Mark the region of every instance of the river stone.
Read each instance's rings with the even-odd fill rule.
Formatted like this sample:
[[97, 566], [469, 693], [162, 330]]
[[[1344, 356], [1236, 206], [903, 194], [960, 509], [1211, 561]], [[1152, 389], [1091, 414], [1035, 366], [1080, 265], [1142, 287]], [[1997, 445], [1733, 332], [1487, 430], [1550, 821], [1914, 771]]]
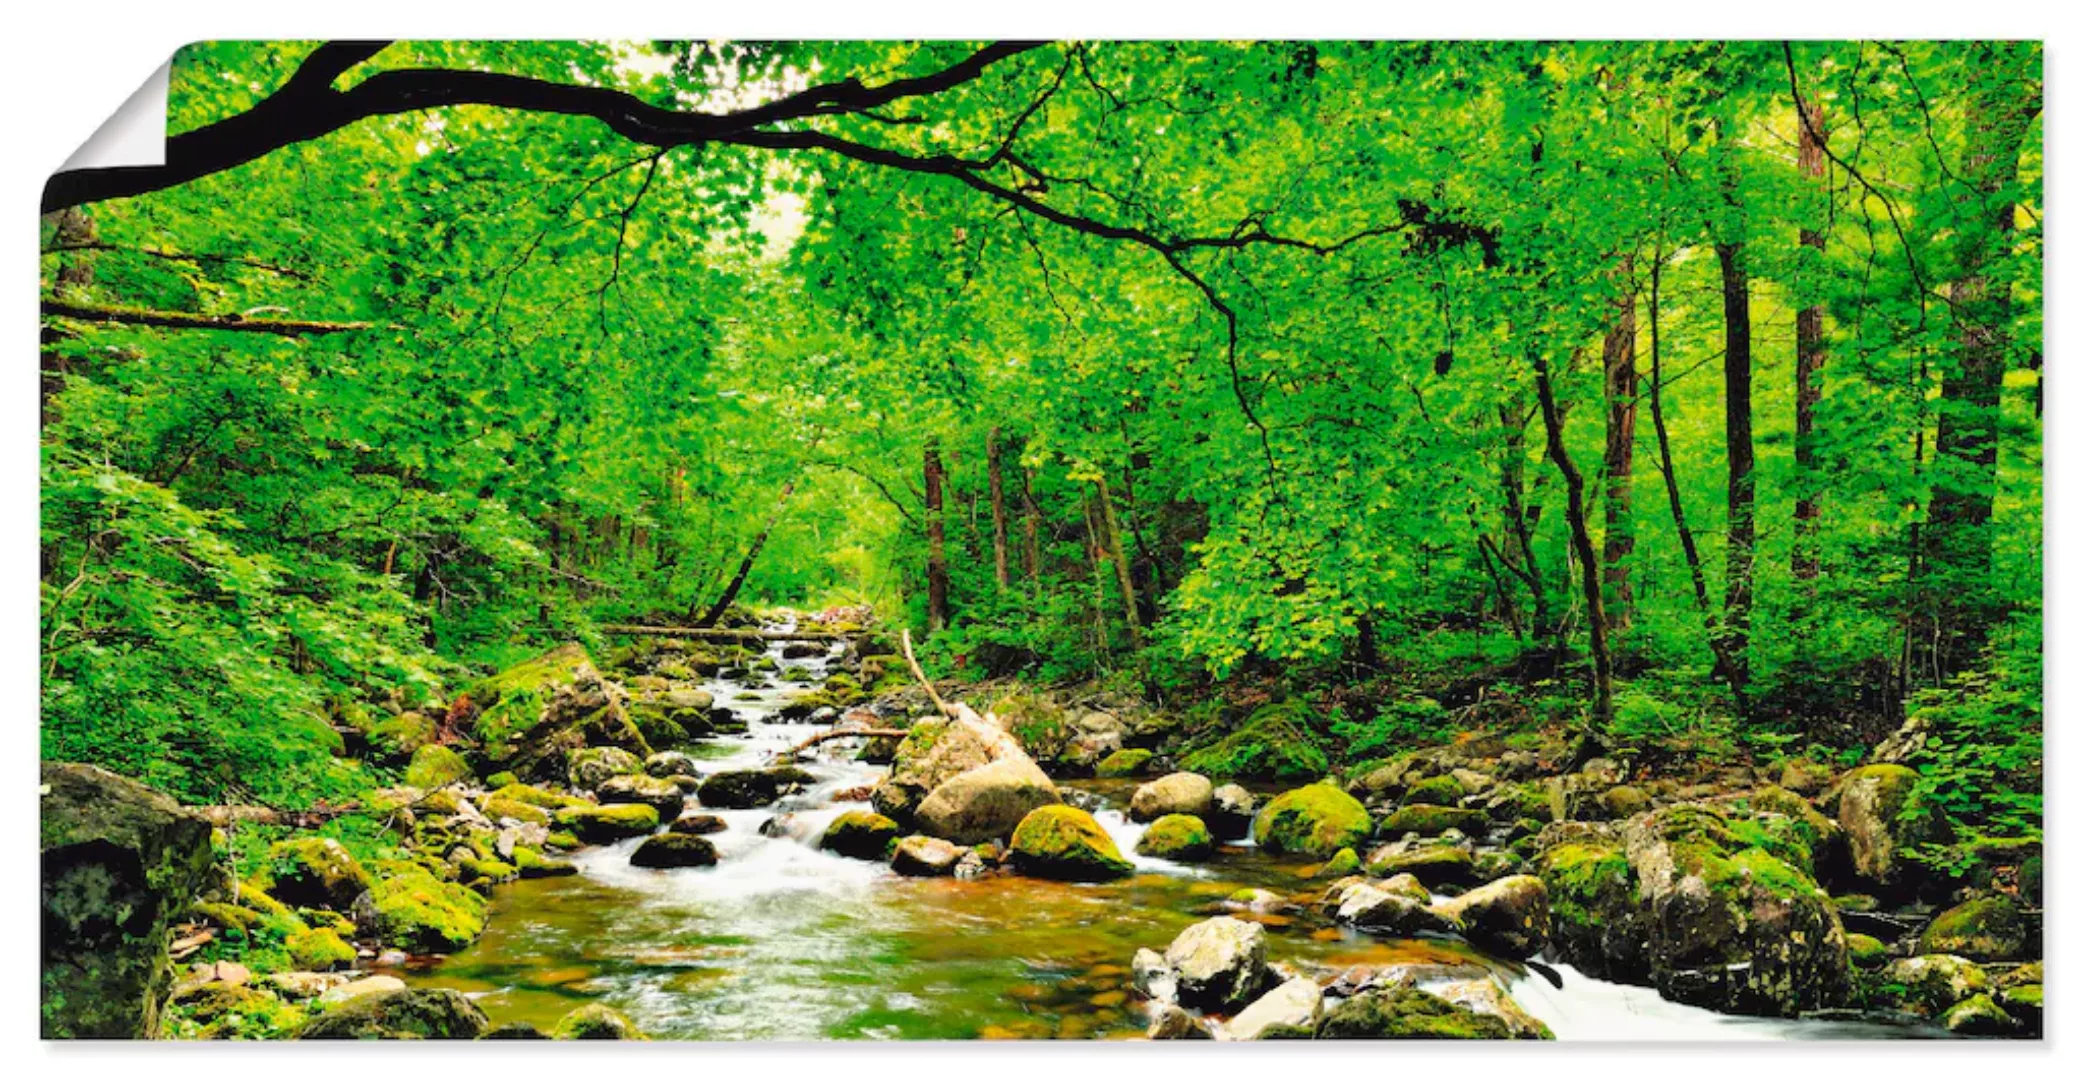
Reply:
[[664, 751], [654, 754], [645, 760], [643, 767], [645, 774], [662, 779], [670, 779], [676, 777], [694, 777], [700, 774], [693, 757], [683, 752], [677, 751]]
[[1324, 781], [1283, 793], [1267, 803], [1254, 820], [1253, 834], [1258, 846], [1272, 854], [1294, 854], [1328, 858], [1342, 848], [1365, 842], [1371, 830], [1371, 821], [1365, 807], [1333, 783]]
[[1213, 810], [1213, 783], [1206, 777], [1192, 772], [1175, 772], [1142, 785], [1132, 795], [1128, 817], [1137, 822], [1150, 822], [1170, 814], [1181, 814], [1204, 818]]
[[1265, 932], [1261, 925], [1227, 916], [1219, 916], [1189, 926], [1172, 941], [1164, 955], [1164, 962], [1175, 975], [1178, 1001], [1186, 1006], [1223, 1011], [1248, 1003], [1268, 981]]
[[669, 831], [689, 835], [705, 835], [725, 831], [728, 824], [716, 815], [705, 814], [693, 814], [676, 818], [669, 826]]
[[950, 718], [925, 718], [914, 723], [898, 746], [889, 771], [870, 796], [875, 810], [903, 824], [912, 821], [912, 814], [934, 790], [960, 774], [1004, 759], [1033, 763], [1014, 735], [958, 707], [958, 715]]
[[1894, 961], [1881, 971], [1880, 985], [1898, 988], [1897, 1003], [1906, 1011], [1937, 1018], [1954, 1005], [1986, 990], [1989, 984], [1988, 976], [1979, 966], [1961, 957], [1940, 954], [1910, 957]]
[[659, 816], [655, 808], [641, 803], [626, 803], [609, 805], [582, 805], [557, 811], [553, 819], [560, 826], [570, 830], [585, 843], [604, 843], [628, 837], [648, 834], [658, 827]]
[[1464, 980], [1429, 986], [1429, 992], [1455, 1006], [1494, 1017], [1502, 1021], [1513, 1039], [1551, 1040], [1555, 1037], [1546, 1024], [1528, 1013], [1490, 978]]
[[698, 793], [702, 806], [720, 809], [750, 809], [768, 805], [787, 795], [802, 791], [816, 782], [814, 775], [793, 765], [772, 768], [718, 772], [704, 781]]
[[597, 791], [597, 797], [602, 804], [638, 804], [650, 806], [656, 810], [661, 820], [671, 820], [677, 817], [685, 807], [686, 795], [672, 781], [638, 773], [615, 776], [601, 783]]
[[974, 844], [1008, 835], [1033, 810], [1062, 802], [1061, 796], [1046, 775], [1023, 754], [1020, 758], [1005, 757], [959, 774], [936, 787], [918, 806], [914, 815], [919, 831], [958, 843]]
[[1946, 1011], [1941, 1022], [1949, 1033], [1964, 1036], [1996, 1036], [2009, 1034], [2018, 1028], [2017, 1022], [2013, 1019], [1986, 994], [1976, 994], [1958, 1003]]
[[1230, 1020], [1225, 1029], [1229, 1038], [1236, 1040], [1252, 1040], [1270, 1038], [1312, 1038], [1321, 1010], [1323, 996], [1315, 980], [1298, 977], [1286, 980], [1255, 1000]]
[[1337, 920], [1366, 930], [1402, 937], [1410, 937], [1422, 932], [1453, 933], [1461, 929], [1460, 921], [1446, 916], [1400, 892], [1392, 892], [1363, 882], [1344, 891], [1336, 915]]
[[1234, 782], [1215, 787], [1211, 793], [1209, 813], [1202, 815], [1216, 839], [1223, 841], [1241, 840], [1250, 835], [1252, 823], [1258, 808], [1257, 799], [1247, 790]]
[[1157, 1008], [1146, 1031], [1146, 1038], [1153, 1040], [1205, 1040], [1214, 1038], [1205, 1021], [1175, 1004], [1164, 1004]]
[[1147, 948], [1139, 948], [1133, 956], [1131, 964], [1131, 982], [1138, 992], [1155, 1001], [1169, 1003], [1177, 999], [1177, 974], [1166, 961], [1164, 955]]
[[362, 995], [334, 1006], [307, 1024], [298, 1038], [315, 1040], [420, 1039], [456, 1040], [477, 1038], [491, 1026], [484, 1013], [462, 993], [448, 989], [403, 989]]
[[1475, 878], [1473, 857], [1464, 848], [1442, 845], [1402, 850], [1393, 847], [1378, 849], [1368, 855], [1365, 866], [1369, 873], [1384, 877], [1393, 877], [1405, 874], [1411, 875], [1429, 889], [1473, 884]]
[[1064, 804], [1036, 808], [1024, 817], [1013, 832], [1010, 849], [1015, 868], [1030, 876], [1076, 881], [1101, 881], [1128, 875], [1134, 867], [1122, 856], [1111, 838], [1087, 812]]
[[373, 975], [339, 983], [321, 992], [320, 1003], [330, 1005], [370, 994], [385, 993], [406, 989], [406, 985], [401, 979], [386, 975]]
[[845, 857], [875, 861], [886, 858], [900, 831], [896, 823], [883, 815], [865, 811], [846, 811], [833, 820], [820, 839], [820, 848]]
[[293, 1000], [303, 1000], [317, 997], [352, 980], [352, 975], [340, 972], [321, 972], [297, 971], [272, 973], [262, 978], [262, 983], [282, 997]]
[[1137, 841], [1136, 852], [1141, 855], [1184, 862], [1200, 862], [1215, 856], [1215, 845], [1205, 823], [1199, 818], [1189, 814], [1179, 813], [1166, 815], [1153, 821]]
[[41, 768], [40, 827], [41, 868], [42, 1038], [51, 1039], [100, 1038], [139, 1039], [158, 1035], [161, 1005], [171, 980], [168, 946], [172, 921], [201, 889], [210, 872], [209, 824], [165, 796], [127, 778], [87, 765], [44, 763]]
[[967, 849], [936, 837], [914, 834], [896, 842], [892, 858], [892, 869], [901, 875], [919, 877], [944, 876], [951, 874], [960, 860], [968, 853]]
[[1407, 986], [1369, 988], [1327, 1012], [1317, 1029], [1319, 1039], [1507, 1039], [1513, 1034], [1502, 1019], [1458, 1006], [1435, 995]]
[[1915, 844], [1941, 838], [1946, 831], [1942, 813], [1938, 808], [1917, 803], [1914, 796], [1917, 773], [1903, 765], [1879, 764], [1860, 767], [1844, 775], [1837, 806], [1837, 819], [1845, 833], [1846, 845], [1855, 875], [1884, 892], [1903, 888], [1916, 866], [1903, 858], [1901, 852]]
[[1917, 952], [1931, 954], [1951, 954], [1982, 962], [2003, 962], [2025, 959], [2031, 935], [2031, 927], [2023, 910], [2009, 897], [1998, 895], [1968, 901], [1947, 910], [1933, 919], [1919, 939]]
[[641, 772], [643, 763], [636, 755], [621, 747], [604, 746], [579, 749], [571, 753], [567, 766], [567, 779], [571, 787], [584, 790], [593, 790], [612, 777]]
[[662, 869], [714, 866], [719, 858], [712, 843], [701, 837], [669, 832], [648, 837], [630, 856], [630, 865], [634, 867]]
[[305, 837], [277, 842], [269, 847], [268, 860], [272, 867], [267, 893], [290, 906], [346, 910], [361, 893], [370, 887], [373, 879], [343, 844], [332, 838]]
[[553, 1029], [551, 1038], [561, 1040], [643, 1040], [647, 1038], [625, 1014], [607, 1005], [595, 1002], [575, 1009], [560, 1019]]
[[1549, 895], [1539, 876], [1517, 875], [1497, 880], [1437, 905], [1439, 913], [1462, 924], [1462, 933], [1474, 946], [1511, 960], [1522, 960], [1538, 954], [1547, 943], [1550, 925]]

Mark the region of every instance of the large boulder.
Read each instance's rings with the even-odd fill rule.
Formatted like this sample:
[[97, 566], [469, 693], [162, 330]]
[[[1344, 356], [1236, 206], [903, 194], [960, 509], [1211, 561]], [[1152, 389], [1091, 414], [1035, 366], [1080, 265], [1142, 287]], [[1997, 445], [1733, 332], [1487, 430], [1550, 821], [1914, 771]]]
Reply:
[[1365, 842], [1371, 830], [1371, 821], [1364, 806], [1332, 782], [1324, 781], [1275, 796], [1257, 815], [1252, 829], [1257, 846], [1273, 854], [1299, 854], [1328, 859], [1341, 849]]
[[1102, 881], [1131, 874], [1133, 866], [1122, 856], [1111, 838], [1087, 812], [1064, 804], [1039, 807], [1026, 815], [1014, 830], [1009, 848], [1016, 869], [1031, 876], [1073, 881]]
[[588, 747], [614, 747], [631, 752], [639, 762], [653, 751], [640, 729], [629, 719], [620, 687], [603, 679], [582, 645], [565, 644], [469, 686], [451, 707], [451, 714], [468, 717], [469, 729], [489, 765], [534, 780], [563, 779], [572, 754]]
[[449, 989], [407, 989], [360, 995], [335, 1005], [308, 1024], [298, 1038], [318, 1040], [382, 1040], [405, 1039], [461, 1040], [478, 1038], [491, 1027], [483, 1011], [460, 992]]
[[269, 868], [262, 874], [267, 892], [284, 903], [297, 907], [347, 910], [358, 896], [370, 887], [374, 880], [343, 844], [331, 838], [305, 837], [277, 842], [270, 846], [268, 856]]
[[1180, 814], [1205, 818], [1213, 808], [1214, 785], [1208, 778], [1191, 772], [1175, 772], [1137, 787], [1131, 799], [1128, 816], [1136, 822], [1150, 822], [1167, 815]]
[[430, 790], [470, 778], [472, 774], [469, 766], [460, 754], [446, 746], [435, 744], [419, 746], [413, 753], [405, 773], [405, 783], [409, 786]]
[[[933, 808], [948, 828], [972, 833], [986, 821], [1001, 817], [1018, 801], [1049, 798], [1030, 803], [1003, 826], [1009, 830], [1028, 809], [1060, 801], [1053, 784], [1040, 772], [1014, 735], [958, 705], [954, 717], [922, 719], [913, 724], [898, 747], [889, 772], [870, 794], [875, 810], [906, 826], [919, 823], [918, 813], [934, 791], [963, 774], [1004, 761], [1016, 763], [992, 773], [985, 783], [953, 791]], [[974, 822], [965, 820], [967, 804], [980, 798], [988, 805], [977, 805]], [[939, 829], [926, 830], [957, 842], [975, 842]]]
[[1869, 886], [1887, 893], [1905, 888], [1916, 867], [1903, 856], [1906, 849], [1917, 844], [1942, 838], [1948, 832], [1942, 809], [1921, 800], [1916, 794], [1917, 773], [1904, 765], [1876, 764], [1853, 769], [1842, 778], [1837, 806], [1837, 821], [1843, 829], [1852, 871]]
[[915, 809], [913, 817], [919, 831], [961, 844], [973, 844], [1004, 837], [1034, 810], [1062, 802], [1056, 787], [1038, 767], [1024, 756], [1002, 758], [958, 774], [935, 787]]
[[1393, 936], [1410, 937], [1422, 932], [1453, 933], [1462, 929], [1458, 920], [1447, 917], [1429, 906], [1426, 899], [1414, 898], [1406, 893], [1362, 882], [1342, 890], [1336, 914], [1337, 920], [1366, 930]]
[[1834, 905], [1807, 874], [1756, 841], [1771, 839], [1753, 822], [1733, 823], [1715, 808], [1684, 803], [1640, 815], [1613, 829], [1579, 828], [1543, 852], [1536, 865], [1550, 897], [1554, 943], [1560, 958], [1598, 977], [1655, 986], [1665, 998], [1726, 1012], [1785, 1017], [1842, 1002], [1850, 986], [1848, 942]]
[[44, 763], [41, 772], [41, 1032], [44, 1039], [103, 1038], [154, 1038], [171, 976], [168, 951], [170, 924], [202, 887], [210, 870], [209, 824], [143, 785], [90, 765]]
[[447, 953], [466, 947], [484, 931], [487, 904], [484, 897], [469, 888], [441, 880], [419, 866], [400, 865], [390, 875], [381, 878], [353, 904], [353, 917], [358, 931], [389, 946], [417, 953]]
[[1524, 960], [1537, 954], [1546, 946], [1550, 928], [1550, 906], [1546, 886], [1537, 875], [1514, 875], [1494, 881], [1437, 905], [1440, 913], [1461, 923], [1463, 935], [1473, 944], [1489, 952], [1514, 960]]
[[1221, 915], [1189, 926], [1172, 941], [1163, 955], [1164, 974], [1154, 973], [1147, 978], [1153, 987], [1162, 984], [1166, 973], [1180, 1005], [1225, 1012], [1252, 1001], [1271, 978], [1266, 963], [1266, 936], [1262, 925]]
[[770, 805], [785, 796], [805, 790], [817, 781], [814, 775], [796, 766], [777, 766], [763, 769], [725, 771], [716, 773], [704, 781], [698, 791], [698, 798], [704, 807], [720, 809], [749, 809]]

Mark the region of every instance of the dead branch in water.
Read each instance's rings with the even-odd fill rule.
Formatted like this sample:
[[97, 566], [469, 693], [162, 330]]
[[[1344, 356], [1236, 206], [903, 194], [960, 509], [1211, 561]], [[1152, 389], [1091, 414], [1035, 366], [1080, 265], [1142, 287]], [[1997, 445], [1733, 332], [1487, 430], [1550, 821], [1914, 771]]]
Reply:
[[842, 729], [834, 728], [815, 734], [777, 756], [781, 758], [793, 760], [806, 751], [828, 741], [850, 737], [875, 738], [904, 738], [908, 733], [905, 729], [883, 728], [852, 728]]

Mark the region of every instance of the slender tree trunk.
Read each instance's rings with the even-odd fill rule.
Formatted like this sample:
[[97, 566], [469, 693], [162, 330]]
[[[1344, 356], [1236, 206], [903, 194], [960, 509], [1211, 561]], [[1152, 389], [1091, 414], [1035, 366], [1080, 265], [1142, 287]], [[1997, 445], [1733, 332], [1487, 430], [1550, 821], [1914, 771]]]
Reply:
[[[1821, 395], [1821, 374], [1827, 360], [1823, 307], [1813, 281], [1809, 285], [1812, 302], [1799, 310], [1796, 316], [1796, 409], [1794, 442], [1796, 498], [1791, 570], [1796, 581], [1814, 581], [1820, 570], [1816, 533], [1819, 515], [1817, 488], [1819, 483], [1814, 438], [1815, 410]], [[1825, 111], [1819, 101], [1811, 103], [1799, 130], [1798, 163], [1801, 173], [1816, 181], [1824, 196], [1817, 203], [1827, 200]], [[1813, 253], [1807, 261], [1816, 280], [1822, 278], [1822, 255], [1827, 240], [1822, 221], [1800, 231], [1799, 244]]]
[[1989, 271], [2010, 249], [2017, 203], [2009, 194], [2018, 177], [2020, 151], [2039, 104], [2033, 69], [2038, 46], [2033, 43], [1979, 43], [1974, 50], [1969, 139], [1958, 174], [1967, 185], [1960, 225], [1960, 271], [1949, 292], [1955, 325], [1953, 359], [1942, 380], [1932, 491], [1926, 549], [1927, 575], [1945, 598], [1934, 635], [1944, 643], [1939, 663], [1944, 670], [1979, 645], [1994, 596], [1990, 530], [1996, 486], [2001, 389], [2010, 344], [2011, 296], [2008, 284]]
[[783, 487], [776, 503], [768, 518], [740, 561], [736, 571], [719, 597], [693, 625], [703, 628], [713, 627], [735, 601], [746, 582], [769, 536], [780, 520], [784, 509], [796, 486], [796, 480], [790, 479]]
[[936, 438], [929, 437], [925, 445], [923, 460], [924, 500], [928, 546], [928, 632], [936, 632], [947, 628], [949, 617], [949, 592], [947, 572], [943, 496], [944, 471]]
[[1524, 433], [1529, 416], [1515, 405], [1500, 407], [1499, 414], [1504, 433], [1504, 460], [1501, 477], [1507, 521], [1519, 554], [1519, 565], [1514, 569], [1529, 588], [1532, 604], [1532, 633], [1536, 641], [1552, 641], [1557, 629], [1533, 542], [1537, 514], [1525, 506], [1524, 464], [1525, 460]]
[[1568, 454], [1563, 436], [1563, 418], [1555, 397], [1546, 359], [1536, 355], [1533, 361], [1539, 405], [1545, 431], [1548, 456], [1564, 479], [1567, 497], [1566, 508], [1572, 546], [1580, 566], [1580, 577], [1594, 668], [1594, 711], [1592, 735], [1594, 741], [1602, 740], [1610, 728], [1612, 717], [1612, 664], [1609, 648], [1607, 623], [1598, 568], [1598, 556], [1589, 531], [1585, 503], [1585, 480]]
[[1022, 558], [1024, 575], [1030, 583], [1038, 582], [1041, 562], [1039, 540], [1040, 511], [1033, 495], [1033, 471], [1023, 468], [1019, 473], [1022, 510]]
[[[1603, 354], [1607, 411], [1604, 454], [1605, 490], [1604, 580], [1608, 619], [1616, 634], [1631, 626], [1634, 596], [1631, 575], [1635, 539], [1632, 511], [1632, 478], [1637, 413], [1638, 381], [1635, 358], [1636, 333], [1634, 297], [1630, 280], [1625, 293], [1615, 303], [1615, 322], [1604, 337]], [[1632, 277], [1632, 258], [1624, 259], [1618, 272], [1624, 281]]]
[[1702, 618], [1716, 673], [1741, 701], [1742, 693], [1732, 672], [1726, 641], [1716, 625], [1701, 557], [1695, 535], [1686, 516], [1661, 397], [1663, 378], [1660, 325], [1662, 252], [1658, 252], [1650, 273], [1649, 316], [1651, 368], [1649, 394], [1650, 414], [1658, 448], [1660, 465], [1672, 518], [1686, 563], [1696, 608]]
[[1755, 537], [1755, 483], [1751, 396], [1752, 351], [1749, 288], [1743, 243], [1726, 241], [1715, 244], [1721, 268], [1725, 334], [1725, 441], [1728, 466], [1726, 556], [1722, 629], [1731, 677], [1739, 694], [1747, 689], [1750, 620]]
[[1106, 547], [1113, 561], [1124, 611], [1127, 636], [1132, 648], [1141, 646], [1136, 597], [1129, 558], [1121, 541], [1121, 535], [1108, 484], [1103, 473], [1097, 479], [1096, 492]]
[[1000, 429], [994, 426], [987, 433], [987, 460], [988, 486], [991, 508], [995, 580], [1001, 592], [1009, 586], [1008, 549], [1008, 531], [1001, 460]]

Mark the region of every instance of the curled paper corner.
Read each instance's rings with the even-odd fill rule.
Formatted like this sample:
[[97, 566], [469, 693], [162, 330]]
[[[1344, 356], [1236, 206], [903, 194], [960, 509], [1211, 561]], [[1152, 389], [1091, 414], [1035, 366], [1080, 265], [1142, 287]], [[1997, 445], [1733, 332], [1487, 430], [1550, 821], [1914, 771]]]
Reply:
[[168, 97], [172, 60], [168, 59], [61, 166], [58, 172], [133, 166], [163, 166], [166, 162], [166, 130]]

